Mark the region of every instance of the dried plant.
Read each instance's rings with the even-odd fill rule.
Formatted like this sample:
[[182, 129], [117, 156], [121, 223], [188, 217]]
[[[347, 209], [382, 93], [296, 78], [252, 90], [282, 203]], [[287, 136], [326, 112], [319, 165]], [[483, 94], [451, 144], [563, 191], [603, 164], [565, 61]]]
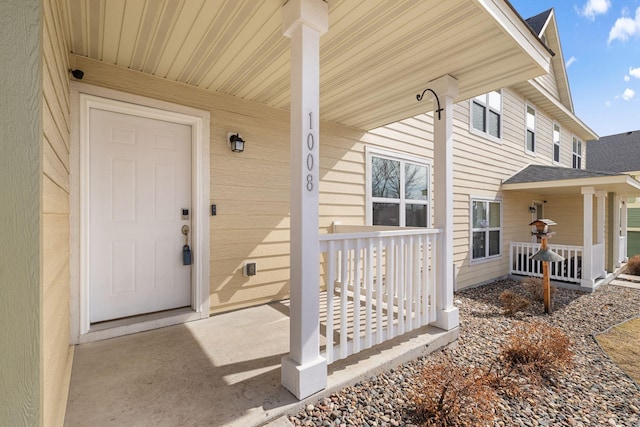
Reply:
[[[543, 282], [542, 278], [533, 277], [529, 277], [522, 280], [523, 286], [533, 301], [544, 302], [544, 293]], [[556, 287], [552, 286], [550, 288], [551, 300], [556, 292]]]
[[573, 354], [570, 349], [571, 343], [569, 338], [563, 331], [542, 322], [534, 322], [530, 323], [518, 322], [515, 326], [513, 331], [508, 337], [501, 350], [501, 356], [506, 366], [514, 366], [524, 374], [534, 377], [538, 374], [541, 378], [548, 376], [552, 371], [562, 369], [572, 365]]
[[628, 274], [635, 275], [640, 275], [640, 255], [635, 255], [629, 259], [627, 263], [627, 270]]
[[424, 426], [475, 426], [491, 424], [496, 411], [498, 396], [495, 390], [490, 385], [485, 371], [478, 368], [456, 366], [451, 363], [442, 363], [430, 364], [424, 369], [418, 379], [416, 392], [412, 395], [418, 421]]
[[502, 304], [505, 311], [504, 314], [510, 316], [512, 316], [521, 311], [524, 311], [529, 305], [529, 301], [525, 298], [509, 290], [505, 290], [500, 294], [499, 298]]

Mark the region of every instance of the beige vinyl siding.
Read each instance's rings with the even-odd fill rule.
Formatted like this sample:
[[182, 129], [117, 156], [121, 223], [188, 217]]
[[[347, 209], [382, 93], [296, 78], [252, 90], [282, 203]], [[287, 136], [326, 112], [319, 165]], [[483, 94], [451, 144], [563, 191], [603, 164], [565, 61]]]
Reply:
[[543, 88], [547, 90], [549, 94], [553, 96], [556, 99], [560, 101], [560, 95], [556, 79], [555, 66], [555, 61], [552, 61], [552, 66], [549, 67], [550, 72], [534, 79], [543, 86]]
[[42, 180], [43, 218], [42, 254], [43, 258], [43, 332], [42, 336], [43, 366], [43, 417], [45, 426], [63, 425], [72, 356], [72, 348], [69, 344], [70, 309], [69, 305], [70, 279], [69, 182], [69, 156], [70, 114], [68, 72], [68, 49], [63, 31], [65, 25], [61, 1], [44, 1], [43, 28], [43, 172]]
[[[72, 55], [73, 64], [86, 72], [84, 82], [206, 110], [211, 113], [211, 202], [217, 205], [217, 216], [211, 218], [211, 311], [215, 313], [285, 298], [289, 290], [289, 113], [285, 111], [223, 95], [212, 94], [203, 90]], [[541, 195], [520, 194], [500, 191], [501, 182], [531, 163], [553, 165], [552, 118], [535, 106], [537, 114], [537, 144], [535, 156], [525, 155], [525, 99], [510, 88], [502, 91], [502, 138], [500, 143], [469, 132], [469, 100], [456, 104], [454, 110], [454, 254], [457, 287], [461, 288], [509, 274], [508, 253], [510, 240], [530, 241], [528, 207], [533, 199], [542, 199]], [[366, 148], [371, 147], [433, 160], [433, 121], [431, 114], [423, 114], [367, 132], [323, 121], [320, 134], [320, 233], [327, 233], [334, 222], [356, 226], [366, 225]], [[471, 196], [497, 198], [503, 201], [502, 257], [484, 262], [470, 263], [469, 222]], [[226, 132], [240, 132], [247, 143], [245, 152], [238, 154], [231, 152], [226, 141]], [[258, 275], [249, 278], [242, 276], [242, 264], [249, 260], [257, 262]], [[562, 140], [572, 137], [563, 130]], [[563, 148], [564, 160], [571, 155]]]
[[[221, 95], [77, 56], [71, 55], [72, 66], [86, 72], [83, 82], [205, 110], [211, 113], [210, 145], [211, 165], [211, 203], [217, 204], [217, 215], [211, 218], [211, 258], [210, 262], [211, 312], [215, 313], [282, 299], [289, 295], [289, 112], [228, 96]], [[333, 222], [338, 221], [345, 225], [364, 225], [366, 208], [365, 146], [377, 147], [432, 159], [431, 117], [421, 115], [368, 133], [331, 123], [322, 123], [320, 134], [320, 232], [328, 232]], [[226, 140], [227, 132], [240, 132], [247, 142], [244, 153], [232, 153]], [[249, 278], [242, 275], [243, 263], [250, 260], [257, 263], [257, 275]]]
[[[531, 241], [530, 228], [531, 214], [527, 211], [533, 200], [549, 200], [540, 194], [499, 191], [503, 181], [530, 164], [553, 165], [553, 118], [533, 104], [529, 103], [536, 111], [536, 154], [530, 155], [525, 153], [525, 115], [527, 100], [511, 89], [502, 89], [502, 141], [498, 143], [469, 132], [469, 101], [457, 103], [454, 112], [454, 261], [456, 268], [456, 288], [460, 289], [500, 277], [509, 275], [509, 245], [511, 241]], [[502, 201], [502, 256], [494, 259], [470, 262], [470, 201], [472, 197], [494, 198]], [[568, 158], [570, 166], [571, 152], [567, 152], [566, 147], [572, 136], [561, 130], [561, 160], [563, 167]], [[581, 219], [578, 236], [582, 236]], [[567, 211], [575, 213], [575, 205]], [[580, 197], [577, 207], [583, 206]], [[552, 213], [545, 209], [545, 215]]]

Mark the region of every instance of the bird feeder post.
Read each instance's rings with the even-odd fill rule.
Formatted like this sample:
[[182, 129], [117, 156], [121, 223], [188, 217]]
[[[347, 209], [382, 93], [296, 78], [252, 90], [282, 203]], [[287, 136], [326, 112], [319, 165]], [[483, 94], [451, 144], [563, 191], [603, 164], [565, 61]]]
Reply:
[[[543, 287], [544, 305], [544, 309], [545, 313], [550, 314], [552, 310], [551, 295], [550, 286], [549, 265], [549, 261], [542, 261], [543, 277]], [[547, 236], [541, 236], [541, 250], [547, 250]]]
[[529, 225], [536, 227], [536, 231], [531, 234], [540, 238], [541, 246], [540, 250], [531, 256], [531, 259], [541, 261], [543, 272], [543, 285], [544, 307], [545, 313], [550, 314], [552, 311], [552, 306], [550, 286], [549, 262], [555, 262], [564, 261], [563, 257], [548, 249], [548, 238], [556, 233], [549, 232], [549, 225], [557, 225], [554, 221], [546, 219], [541, 219], [533, 222]]

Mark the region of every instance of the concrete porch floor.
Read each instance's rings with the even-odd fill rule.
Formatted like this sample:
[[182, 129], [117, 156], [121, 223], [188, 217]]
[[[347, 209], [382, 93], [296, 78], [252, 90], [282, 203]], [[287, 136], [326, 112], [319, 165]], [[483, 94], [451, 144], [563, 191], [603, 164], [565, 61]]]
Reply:
[[427, 326], [330, 365], [327, 389], [303, 401], [299, 401], [280, 385], [280, 358], [288, 353], [289, 337], [288, 302], [279, 302], [218, 315], [207, 319], [76, 346], [64, 426], [260, 426], [284, 414], [298, 411], [305, 405], [368, 376], [390, 368], [454, 342], [459, 333], [458, 329], [447, 332], [431, 326]]

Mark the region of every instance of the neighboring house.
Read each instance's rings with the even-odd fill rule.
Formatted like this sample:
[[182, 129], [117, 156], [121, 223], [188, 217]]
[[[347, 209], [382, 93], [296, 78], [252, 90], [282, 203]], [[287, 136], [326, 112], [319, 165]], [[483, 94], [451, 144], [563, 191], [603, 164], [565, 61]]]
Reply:
[[[589, 169], [629, 174], [637, 179], [640, 179], [640, 130], [602, 137], [598, 140], [588, 142], [587, 147], [587, 160]], [[640, 199], [631, 196], [627, 201], [628, 211], [627, 234], [627, 249], [629, 256], [640, 254]]]
[[[113, 2], [26, 0], [3, 11], [3, 115], [2, 204], [9, 207], [4, 221], [0, 318], [5, 332], [0, 400], [11, 403], [0, 415], [30, 423], [59, 424], [63, 418], [74, 344], [205, 318], [217, 313], [290, 297], [291, 352], [282, 363], [283, 384], [300, 398], [325, 388], [327, 363], [426, 323], [455, 332], [459, 322], [452, 291], [513, 274], [537, 274], [528, 257], [536, 248], [527, 225], [538, 216], [557, 221], [553, 242], [568, 261], [553, 270], [554, 277], [591, 290], [606, 273], [603, 260], [608, 247], [616, 263], [621, 261], [619, 233], [605, 233], [605, 198], [621, 213], [621, 195], [640, 194], [640, 184], [626, 175], [584, 172], [584, 142], [597, 137], [574, 113], [553, 10], [524, 22], [506, 1], [459, 0], [412, 2], [324, 2], [320, 0], [197, 2]], [[327, 307], [327, 317], [343, 316], [325, 327], [340, 329], [340, 339], [320, 353], [319, 298], [321, 289], [341, 299], [339, 305]], [[366, 316], [366, 326], [341, 324], [355, 296], [365, 302], [353, 305], [354, 316]], [[240, 138], [246, 143], [232, 151], [231, 140]]]

